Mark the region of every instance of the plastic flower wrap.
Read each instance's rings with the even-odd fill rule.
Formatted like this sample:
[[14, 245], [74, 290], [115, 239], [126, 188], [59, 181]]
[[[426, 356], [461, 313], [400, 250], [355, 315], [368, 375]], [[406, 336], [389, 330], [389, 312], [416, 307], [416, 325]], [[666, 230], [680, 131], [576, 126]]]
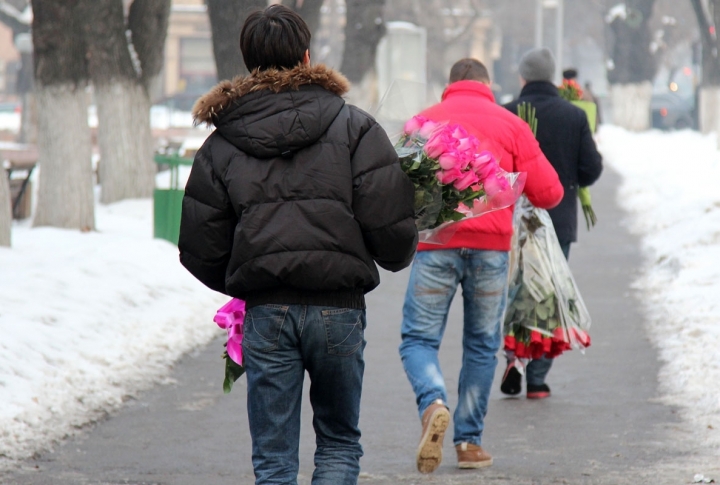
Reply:
[[547, 210], [535, 208], [524, 196], [516, 205], [514, 219], [514, 230], [509, 281], [509, 296], [504, 325], [505, 345], [506, 352], [513, 352], [516, 358], [537, 359], [544, 356], [552, 358], [572, 349], [584, 349], [590, 346], [591, 341], [588, 331], [591, 323], [591, 319], [560, 246]]
[[226, 345], [226, 350], [223, 354], [226, 363], [225, 368], [225, 378], [223, 384], [224, 393], [229, 393], [235, 381], [245, 372], [243, 364], [243, 352], [242, 347], [244, 318], [246, 313], [244, 301], [234, 298], [220, 308], [217, 312], [213, 320], [221, 328], [227, 330], [228, 338]]
[[444, 244], [451, 238], [457, 228], [452, 224], [468, 217], [476, 217], [491, 211], [511, 206], [521, 196], [526, 177], [525, 173], [508, 173], [501, 168], [489, 144], [469, 134], [460, 124], [437, 123], [421, 116], [415, 116], [405, 124], [403, 133], [396, 147], [403, 171], [409, 176], [415, 187], [415, 218], [421, 242]]

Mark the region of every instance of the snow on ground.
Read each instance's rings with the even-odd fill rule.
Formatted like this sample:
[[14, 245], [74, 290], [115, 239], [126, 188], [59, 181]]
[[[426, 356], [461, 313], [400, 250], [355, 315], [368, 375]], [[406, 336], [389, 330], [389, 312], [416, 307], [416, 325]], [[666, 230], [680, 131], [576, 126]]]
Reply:
[[14, 226], [12, 249], [0, 248], [0, 426], [0, 466], [14, 459], [26, 457], [121, 405], [125, 397], [165, 379], [174, 361], [184, 353], [205, 343], [221, 332], [212, 321], [215, 310], [228, 299], [205, 288], [179, 264], [177, 248], [167, 241], [152, 239], [152, 200], [130, 200], [106, 206], [98, 205], [96, 210], [97, 232], [88, 233], [50, 228], [30, 228], [26, 223]]
[[[185, 352], [204, 344], [220, 332], [211, 320], [215, 310], [228, 299], [198, 284], [179, 264], [175, 246], [152, 238], [152, 201], [136, 200], [96, 208], [98, 232], [88, 233], [47, 228], [30, 229], [26, 223], [13, 227], [13, 249], [0, 248], [0, 461], [26, 457], [119, 406], [125, 397], [164, 379], [174, 361]], [[637, 283], [645, 295], [650, 318], [648, 331], [660, 351], [664, 365], [659, 378], [668, 403], [681, 406], [687, 419], [696, 426], [697, 435], [713, 446], [720, 447], [720, 264], [720, 157], [714, 137], [691, 132], [631, 134], [615, 127], [603, 127], [598, 138], [607, 164], [624, 177], [619, 192], [620, 204], [631, 213], [630, 228], [642, 237], [646, 273]]]
[[720, 450], [720, 156], [714, 135], [706, 136], [690, 131], [667, 133], [653, 131], [637, 134], [628, 132], [616, 127], [604, 126], [599, 135], [599, 146], [608, 165], [621, 174], [623, 180], [618, 195], [620, 205], [630, 213], [630, 229], [642, 237], [642, 248], [645, 258], [643, 276], [635, 283], [645, 296], [649, 320], [648, 333], [658, 348], [663, 365], [659, 378], [665, 402], [682, 407], [684, 417], [695, 426], [696, 437], [712, 447]]

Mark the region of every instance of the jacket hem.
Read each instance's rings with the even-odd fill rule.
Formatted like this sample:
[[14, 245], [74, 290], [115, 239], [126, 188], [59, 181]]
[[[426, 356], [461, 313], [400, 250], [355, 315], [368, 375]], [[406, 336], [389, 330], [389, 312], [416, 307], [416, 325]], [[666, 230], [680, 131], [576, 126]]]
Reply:
[[417, 251], [456, 249], [464, 248], [469, 249], [481, 250], [510, 251], [511, 247], [511, 235], [505, 235], [478, 233], [466, 233], [458, 234], [456, 233], [448, 243], [442, 245], [422, 243], [418, 245]]
[[323, 306], [358, 309], [366, 309], [364, 294], [364, 290], [360, 289], [327, 291], [313, 291], [288, 288], [276, 288], [276, 289], [248, 292], [242, 296], [246, 303], [246, 308], [251, 308], [257, 306], [268, 304], [279, 304], [300, 305]]

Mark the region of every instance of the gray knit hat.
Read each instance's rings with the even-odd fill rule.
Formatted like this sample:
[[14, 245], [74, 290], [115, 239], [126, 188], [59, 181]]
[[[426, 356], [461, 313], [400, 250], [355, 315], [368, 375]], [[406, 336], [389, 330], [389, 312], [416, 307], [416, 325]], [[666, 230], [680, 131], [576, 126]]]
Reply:
[[550, 50], [546, 48], [536, 48], [525, 53], [521, 59], [519, 65], [519, 74], [526, 82], [539, 81], [543, 81], [552, 82], [555, 75], [555, 60]]

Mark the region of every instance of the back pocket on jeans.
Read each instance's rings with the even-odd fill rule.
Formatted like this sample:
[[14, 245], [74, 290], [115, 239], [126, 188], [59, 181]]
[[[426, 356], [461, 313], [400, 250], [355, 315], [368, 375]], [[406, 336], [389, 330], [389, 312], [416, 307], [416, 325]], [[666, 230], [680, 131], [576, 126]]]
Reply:
[[329, 354], [344, 356], [350, 355], [357, 351], [363, 343], [365, 323], [364, 310], [352, 309], [340, 309], [326, 310], [322, 311], [322, 315], [325, 327], [328, 349]]
[[274, 305], [262, 305], [251, 308], [247, 313], [244, 324], [244, 331], [243, 342], [245, 346], [253, 350], [264, 352], [268, 352], [274, 350], [278, 347], [279, 338], [288, 309], [288, 306]]

